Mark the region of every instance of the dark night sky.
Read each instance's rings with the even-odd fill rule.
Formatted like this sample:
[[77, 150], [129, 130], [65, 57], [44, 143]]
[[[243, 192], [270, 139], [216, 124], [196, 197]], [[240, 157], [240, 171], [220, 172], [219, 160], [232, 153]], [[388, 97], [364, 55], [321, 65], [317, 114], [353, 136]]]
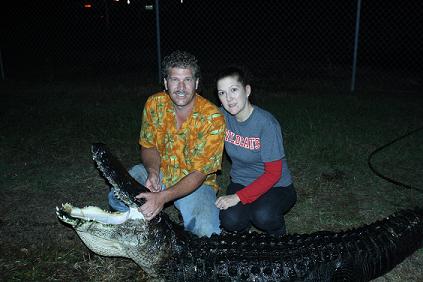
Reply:
[[[175, 49], [190, 49], [204, 57], [238, 56], [240, 60], [252, 59], [258, 55], [270, 61], [278, 54], [298, 60], [318, 61], [326, 60], [328, 56], [333, 60], [342, 64], [350, 64], [353, 45], [356, 10], [356, 1], [310, 1], [300, 0], [278, 1], [204, 1], [184, 0], [183, 4], [175, 0], [162, 0], [160, 13], [162, 53]], [[64, 58], [68, 56], [74, 58], [83, 53], [98, 52], [99, 48], [113, 49], [113, 52], [134, 52], [134, 56], [139, 56], [137, 49], [145, 49], [151, 58], [155, 52], [155, 28], [154, 11], [144, 11], [144, 1], [133, 0], [130, 9], [125, 5], [118, 9], [109, 10], [109, 28], [106, 36], [104, 10], [100, 4], [96, 12], [86, 13], [80, 7], [82, 0], [57, 0], [47, 1], [13, 2], [14, 7], [8, 8], [6, 17], [2, 17], [4, 22], [1, 41], [4, 60], [13, 65], [43, 58], [47, 56]], [[392, 62], [420, 69], [423, 37], [422, 12], [417, 1], [405, 1], [401, 3], [395, 3], [391, 1], [364, 1], [362, 5], [360, 43], [360, 54], [362, 60], [375, 63]], [[104, 2], [95, 0], [95, 4]]]

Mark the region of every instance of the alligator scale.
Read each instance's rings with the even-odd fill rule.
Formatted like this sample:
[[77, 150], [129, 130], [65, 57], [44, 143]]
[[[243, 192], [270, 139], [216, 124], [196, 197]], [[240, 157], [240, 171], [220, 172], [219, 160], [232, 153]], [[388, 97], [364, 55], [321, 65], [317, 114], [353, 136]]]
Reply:
[[71, 225], [88, 248], [101, 255], [127, 257], [133, 260], [153, 279], [165, 281], [369, 281], [386, 273], [423, 245], [423, 210], [419, 208], [400, 211], [384, 219], [368, 225], [340, 232], [322, 231], [309, 234], [300, 234], [288, 235], [278, 238], [259, 233], [214, 235], [210, 238], [199, 238], [186, 231], [179, 225], [171, 221], [167, 214], [162, 212], [151, 221], [146, 221], [136, 208], [143, 203], [133, 198], [136, 194], [148, 190], [132, 178], [123, 166], [104, 145], [99, 143], [92, 146], [93, 158], [101, 172], [111, 185], [114, 192], [131, 209], [125, 213], [110, 213], [95, 207], [77, 208], [67, 204], [56, 210], [60, 220]]

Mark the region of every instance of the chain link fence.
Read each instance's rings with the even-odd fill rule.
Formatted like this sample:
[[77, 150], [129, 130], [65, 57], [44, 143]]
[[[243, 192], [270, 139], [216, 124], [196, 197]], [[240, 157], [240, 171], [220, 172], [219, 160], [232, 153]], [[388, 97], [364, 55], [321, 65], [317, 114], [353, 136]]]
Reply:
[[[197, 1], [193, 0], [57, 0], [53, 1], [31, 1], [10, 9], [1, 39], [2, 63], [5, 77], [70, 76], [77, 74], [88, 76], [103, 74], [141, 73], [146, 82], [158, 82], [158, 58], [177, 49], [187, 50], [198, 57], [203, 70], [205, 83], [211, 83], [213, 74], [221, 66], [232, 63], [243, 64], [250, 68], [260, 87], [289, 91], [350, 91], [353, 77], [353, 59], [356, 31], [359, 26], [357, 50], [356, 72], [354, 88], [361, 91], [418, 92], [422, 90], [422, 31], [421, 10], [418, 1], [412, 1], [351, 0], [346, 1], [264, 0], [260, 1], [224, 0]], [[358, 1], [362, 4], [358, 10]]]

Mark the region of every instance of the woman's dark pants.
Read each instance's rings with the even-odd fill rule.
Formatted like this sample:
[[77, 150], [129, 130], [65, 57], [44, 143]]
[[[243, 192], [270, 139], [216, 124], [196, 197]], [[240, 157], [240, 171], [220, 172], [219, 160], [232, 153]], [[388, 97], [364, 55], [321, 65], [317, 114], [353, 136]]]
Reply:
[[[296, 191], [292, 184], [286, 187], [273, 187], [255, 201], [249, 204], [244, 204], [240, 202], [236, 205], [226, 210], [221, 210], [220, 213], [221, 227], [227, 231], [236, 231], [241, 232], [248, 231], [252, 225], [258, 229], [266, 232], [272, 235], [279, 236], [286, 234], [286, 228], [284, 218], [284, 214], [288, 212], [293, 206], [297, 199]], [[240, 184], [231, 182], [227, 189], [227, 195], [234, 194], [238, 191], [244, 188], [244, 186]]]

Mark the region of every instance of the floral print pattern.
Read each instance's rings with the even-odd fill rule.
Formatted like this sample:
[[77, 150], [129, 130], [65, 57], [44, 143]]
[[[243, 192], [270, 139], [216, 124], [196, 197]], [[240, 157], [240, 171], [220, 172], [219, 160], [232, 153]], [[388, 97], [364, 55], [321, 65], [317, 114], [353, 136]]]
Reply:
[[216, 173], [221, 167], [222, 156], [224, 144], [225, 121], [223, 116], [216, 106], [201, 96], [196, 93], [195, 102], [192, 115], [182, 124], [178, 131], [176, 127], [176, 117], [172, 102], [168, 94], [164, 92], [161, 92], [150, 96], [145, 105], [143, 112], [139, 144], [146, 148], [150, 148], [154, 147], [159, 151], [161, 158], [161, 171], [163, 175], [163, 183], [167, 187], [172, 186], [185, 176], [196, 170], [208, 176], [204, 183], [212, 187], [217, 191], [219, 187], [216, 181]]

